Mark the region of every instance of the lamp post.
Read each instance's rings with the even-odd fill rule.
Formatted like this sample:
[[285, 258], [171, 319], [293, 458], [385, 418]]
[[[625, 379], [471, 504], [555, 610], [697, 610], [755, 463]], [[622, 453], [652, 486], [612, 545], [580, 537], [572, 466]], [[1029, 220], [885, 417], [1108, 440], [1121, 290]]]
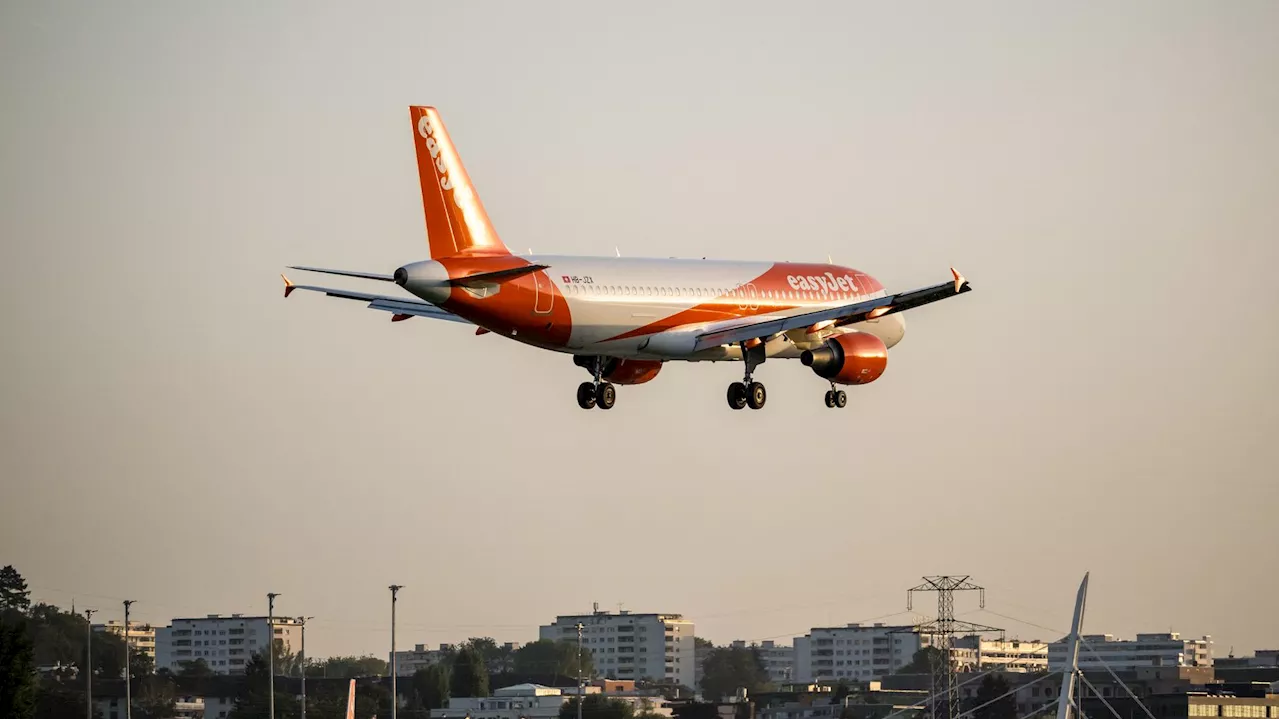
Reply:
[[269, 606], [268, 623], [268, 637], [267, 648], [269, 660], [269, 673], [270, 677], [269, 692], [269, 718], [274, 719], [274, 617], [273, 613], [274, 603], [274, 599], [281, 595], [278, 593], [268, 593]]
[[396, 606], [397, 594], [403, 585], [393, 585], [388, 586], [391, 593], [391, 661], [390, 665], [391, 683], [391, 718], [396, 719], [397, 713], [398, 698], [396, 693], [397, 689], [397, 673], [395, 633], [396, 615]]
[[306, 672], [305, 631], [306, 621], [315, 617], [298, 617], [301, 627], [300, 665], [301, 679], [301, 719], [306, 719]]
[[84, 612], [87, 624], [86, 649], [86, 691], [87, 719], [93, 719], [92, 686], [92, 656], [91, 652], [92, 636], [91, 616], [97, 611], [92, 609], [86, 609]]
[[582, 641], [584, 625], [580, 621], [576, 626], [578, 638], [577, 657], [577, 676], [578, 690], [577, 719], [582, 719], [583, 711], [584, 691], [582, 675]]
[[129, 641], [129, 619], [130, 609], [135, 600], [123, 600], [124, 612], [124, 633], [125, 655], [126, 702], [126, 719], [131, 719], [131, 661]]

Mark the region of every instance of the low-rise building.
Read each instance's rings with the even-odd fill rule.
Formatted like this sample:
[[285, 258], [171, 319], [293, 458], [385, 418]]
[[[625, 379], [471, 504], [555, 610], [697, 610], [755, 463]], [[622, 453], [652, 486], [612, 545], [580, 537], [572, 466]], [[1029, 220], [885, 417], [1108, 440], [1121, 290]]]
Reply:
[[950, 653], [952, 661], [958, 671], [970, 671], [990, 669], [997, 669], [1010, 672], [1041, 672], [1048, 671], [1048, 644], [1038, 640], [1027, 641], [1000, 639], [989, 640], [976, 635], [958, 637], [953, 640]]
[[[576, 689], [565, 690], [536, 684], [522, 684], [494, 690], [491, 697], [475, 698], [449, 698], [447, 707], [430, 711], [431, 719], [557, 719], [564, 704], [575, 699], [577, 695]], [[672, 709], [661, 696], [638, 695], [634, 691], [634, 682], [603, 681], [585, 687], [585, 694], [607, 694], [610, 698], [626, 702], [632, 705], [636, 713], [649, 712], [665, 717], [672, 717]]]

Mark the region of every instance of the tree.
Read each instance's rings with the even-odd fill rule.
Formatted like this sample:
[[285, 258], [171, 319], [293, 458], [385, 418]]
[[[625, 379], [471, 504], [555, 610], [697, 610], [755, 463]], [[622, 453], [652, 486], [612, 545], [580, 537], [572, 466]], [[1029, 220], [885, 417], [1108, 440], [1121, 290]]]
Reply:
[[914, 653], [911, 662], [898, 669], [895, 673], [900, 674], [928, 674], [933, 671], [933, 667], [945, 660], [945, 654], [941, 649], [934, 647], [924, 647]]
[[470, 646], [466, 645], [460, 650], [455, 658], [450, 679], [450, 697], [485, 697], [489, 695], [489, 676], [482, 656]]
[[207, 678], [215, 674], [203, 658], [198, 658], [192, 661], [184, 661], [179, 663], [179, 671], [178, 676], [189, 679], [196, 678]]
[[[544, 639], [525, 645], [515, 651], [513, 658], [514, 669], [516, 674], [550, 676], [576, 676], [578, 671], [578, 650], [576, 642], [568, 640], [556, 641]], [[582, 648], [582, 673], [584, 677], [593, 677], [594, 671], [590, 650]]]
[[[245, 680], [236, 699], [234, 708], [229, 714], [227, 719], [258, 719], [268, 715], [269, 700], [271, 685], [268, 663], [262, 651], [253, 655], [245, 666]], [[276, 691], [274, 700], [277, 719], [294, 719], [299, 716], [299, 702], [293, 695], [285, 691]]]
[[29, 592], [26, 582], [17, 570], [11, 565], [7, 565], [0, 570], [0, 613], [9, 610], [26, 613], [30, 607]]
[[29, 719], [34, 716], [37, 700], [37, 676], [35, 668], [34, 651], [31, 641], [20, 624], [0, 620], [0, 716], [9, 719]]
[[[592, 694], [586, 696], [582, 701], [582, 711], [583, 719], [633, 719], [635, 713], [632, 705], [624, 700], [609, 697], [599, 694]], [[576, 719], [579, 698], [575, 696], [561, 706], [558, 719]]]
[[134, 696], [134, 708], [133, 715], [142, 719], [168, 719], [174, 715], [177, 688], [171, 681], [151, 675], [146, 677], [139, 682], [137, 692]]
[[308, 676], [320, 676], [342, 678], [357, 678], [369, 676], [385, 676], [388, 672], [388, 663], [381, 659], [371, 656], [358, 657], [354, 656], [341, 656], [329, 658], [321, 662], [317, 662], [308, 668]]
[[719, 701], [722, 697], [733, 694], [738, 688], [744, 688], [751, 694], [769, 687], [769, 676], [757, 648], [753, 647], [722, 647], [714, 649], [708, 654], [704, 662], [701, 686], [704, 695], [711, 701]]
[[440, 663], [436, 663], [415, 672], [411, 680], [414, 708], [430, 710], [444, 708], [450, 695], [450, 674], [449, 667]]
[[973, 719], [1015, 719], [1018, 715], [1015, 696], [1010, 691], [1010, 686], [1008, 682], [1001, 674], [988, 674], [983, 679], [972, 702]]
[[154, 659], [143, 651], [131, 647], [129, 648], [130, 662], [130, 676], [132, 681], [140, 683], [145, 679], [153, 675], [154, 671]]

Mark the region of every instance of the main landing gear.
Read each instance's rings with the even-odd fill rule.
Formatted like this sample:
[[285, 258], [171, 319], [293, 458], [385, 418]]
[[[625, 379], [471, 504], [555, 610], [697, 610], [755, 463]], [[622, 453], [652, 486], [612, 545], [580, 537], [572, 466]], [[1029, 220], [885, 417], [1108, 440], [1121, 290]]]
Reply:
[[735, 382], [728, 386], [726, 398], [730, 407], [735, 410], [739, 410], [745, 407], [749, 407], [754, 410], [760, 409], [765, 405], [767, 394], [764, 385], [752, 380], [752, 374], [755, 368], [765, 360], [764, 343], [748, 348], [745, 343], [740, 343], [745, 367], [744, 379], [741, 383]]
[[577, 389], [577, 400], [580, 407], [584, 409], [591, 409], [596, 407], [606, 410], [611, 409], [616, 401], [616, 388], [610, 383], [601, 380], [603, 359], [597, 356], [594, 360], [594, 381], [582, 383]]
[[825, 393], [825, 403], [828, 408], [844, 408], [847, 403], [847, 394], [842, 390], [836, 390], [834, 383], [831, 383], [831, 389]]

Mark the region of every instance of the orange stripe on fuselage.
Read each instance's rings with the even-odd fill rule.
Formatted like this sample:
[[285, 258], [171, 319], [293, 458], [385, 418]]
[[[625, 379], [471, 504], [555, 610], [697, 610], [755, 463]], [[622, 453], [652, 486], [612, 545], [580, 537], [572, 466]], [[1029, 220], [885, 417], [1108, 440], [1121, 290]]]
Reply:
[[834, 299], [848, 299], [852, 301], [883, 290], [883, 286], [869, 275], [849, 268], [820, 264], [778, 263], [762, 274], [746, 283], [732, 293], [721, 296], [624, 333], [608, 338], [604, 342], [640, 337], [675, 329], [682, 326], [758, 316], [803, 307], [830, 303]]
[[[483, 298], [474, 297], [461, 287], [453, 288], [447, 301], [441, 304], [443, 308], [495, 333], [511, 336], [530, 343], [552, 348], [563, 348], [567, 345], [573, 327], [567, 301], [543, 269], [533, 273], [500, 283], [498, 294]], [[459, 256], [438, 259], [453, 279], [475, 274], [530, 266], [529, 260], [513, 255], [491, 257]]]

